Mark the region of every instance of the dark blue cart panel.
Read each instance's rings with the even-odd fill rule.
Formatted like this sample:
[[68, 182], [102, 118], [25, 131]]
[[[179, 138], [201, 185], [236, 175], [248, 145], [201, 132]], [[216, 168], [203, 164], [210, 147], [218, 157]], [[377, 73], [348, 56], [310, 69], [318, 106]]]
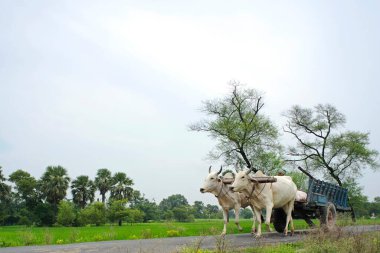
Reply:
[[328, 202], [332, 202], [335, 206], [337, 210], [347, 211], [351, 209], [348, 202], [348, 194], [347, 189], [345, 189], [336, 185], [319, 180], [311, 178], [309, 178], [309, 184], [307, 197], [308, 205], [326, 206]]

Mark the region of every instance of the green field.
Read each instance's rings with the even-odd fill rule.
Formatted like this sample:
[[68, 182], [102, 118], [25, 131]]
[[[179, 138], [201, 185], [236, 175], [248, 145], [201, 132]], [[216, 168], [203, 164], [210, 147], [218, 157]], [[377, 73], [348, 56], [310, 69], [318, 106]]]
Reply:
[[[84, 242], [114, 240], [126, 240], [131, 239], [154, 238], [177, 236], [192, 236], [220, 234], [223, 227], [223, 220], [196, 220], [195, 222], [187, 223], [170, 222], [154, 223], [140, 223], [131, 225], [115, 226], [110, 225], [95, 227], [97, 226], [77, 227], [38, 227], [8, 226], [0, 227], [0, 246], [3, 247], [33, 245], [62, 244]], [[249, 233], [252, 222], [251, 220], [241, 220], [241, 225], [244, 230], [240, 233]], [[365, 225], [376, 224], [380, 224], [380, 219], [372, 220], [358, 220], [357, 224]], [[306, 223], [302, 220], [295, 220], [295, 226], [296, 230], [308, 228]], [[228, 233], [238, 233], [237, 229], [232, 219], [228, 225]], [[348, 221], [339, 222], [344, 225], [350, 225]], [[263, 231], [266, 231], [264, 227], [263, 225]]]

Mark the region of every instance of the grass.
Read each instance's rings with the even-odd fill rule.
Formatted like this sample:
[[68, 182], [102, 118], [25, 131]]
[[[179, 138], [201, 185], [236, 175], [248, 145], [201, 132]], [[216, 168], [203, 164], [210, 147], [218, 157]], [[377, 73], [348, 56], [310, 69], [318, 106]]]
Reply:
[[[187, 223], [168, 222], [156, 223], [141, 223], [130, 225], [117, 226], [107, 225], [103, 226], [69, 227], [52, 227], [48, 228], [44, 227], [8, 226], [0, 227], [0, 247], [37, 245], [58, 244], [62, 244], [97, 241], [137, 239], [170, 237], [181, 236], [199, 236], [220, 234], [223, 227], [223, 220], [196, 220], [195, 222]], [[241, 225], [244, 230], [240, 233], [249, 233], [252, 225], [252, 220], [241, 220]], [[357, 225], [363, 225], [380, 224], [380, 219], [370, 220], [361, 219], [356, 222]], [[232, 219], [227, 228], [227, 234], [239, 233]], [[302, 220], [295, 220], [295, 226], [296, 230], [304, 229], [308, 228], [307, 224]], [[348, 222], [343, 220], [342, 225], [350, 225], [349, 220]], [[261, 231], [266, 231], [264, 224]]]
[[294, 243], [286, 243], [271, 245], [263, 245], [252, 248], [233, 248], [228, 246], [228, 242], [223, 243], [216, 241], [216, 245], [214, 249], [208, 250], [201, 250], [198, 243], [196, 243], [192, 246], [184, 248], [179, 253], [358, 253], [356, 252], [365, 253], [376, 253], [380, 252], [380, 232], [371, 232], [358, 234], [354, 234], [349, 232], [345, 232], [341, 229], [338, 229], [333, 232], [328, 232], [320, 230], [314, 231], [307, 236], [305, 240]]

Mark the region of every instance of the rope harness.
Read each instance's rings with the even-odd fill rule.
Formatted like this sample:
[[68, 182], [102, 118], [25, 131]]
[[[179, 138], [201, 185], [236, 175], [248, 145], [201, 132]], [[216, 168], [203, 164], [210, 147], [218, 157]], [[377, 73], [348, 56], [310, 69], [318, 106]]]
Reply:
[[[247, 201], [248, 200], [252, 199], [252, 196], [255, 189], [255, 183], [253, 183], [252, 190], [249, 196], [246, 197]], [[256, 195], [257, 198], [263, 191], [267, 183], [264, 183], [264, 186], [259, 193], [259, 194]], [[272, 182], [271, 185], [270, 190], [272, 187]]]
[[[217, 198], [221, 197], [225, 195], [227, 195], [231, 198], [233, 198], [229, 195], [228, 191], [228, 189], [226, 193], [225, 194], [223, 190], [224, 184], [221, 180], [221, 187], [219, 193], [216, 195], [214, 196]], [[221, 193], [224, 193], [222, 196]]]

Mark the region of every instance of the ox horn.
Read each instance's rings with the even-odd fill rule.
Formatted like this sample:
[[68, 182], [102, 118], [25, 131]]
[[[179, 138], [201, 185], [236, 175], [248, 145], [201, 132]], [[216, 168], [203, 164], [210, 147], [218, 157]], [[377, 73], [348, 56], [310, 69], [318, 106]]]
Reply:
[[222, 171], [222, 167], [221, 165], [220, 169], [217, 174], [219, 175]]
[[249, 170], [245, 172], [247, 176], [252, 170], [252, 168], [249, 168]]
[[209, 168], [209, 173], [211, 173], [211, 166], [212, 168], [211, 164]]

